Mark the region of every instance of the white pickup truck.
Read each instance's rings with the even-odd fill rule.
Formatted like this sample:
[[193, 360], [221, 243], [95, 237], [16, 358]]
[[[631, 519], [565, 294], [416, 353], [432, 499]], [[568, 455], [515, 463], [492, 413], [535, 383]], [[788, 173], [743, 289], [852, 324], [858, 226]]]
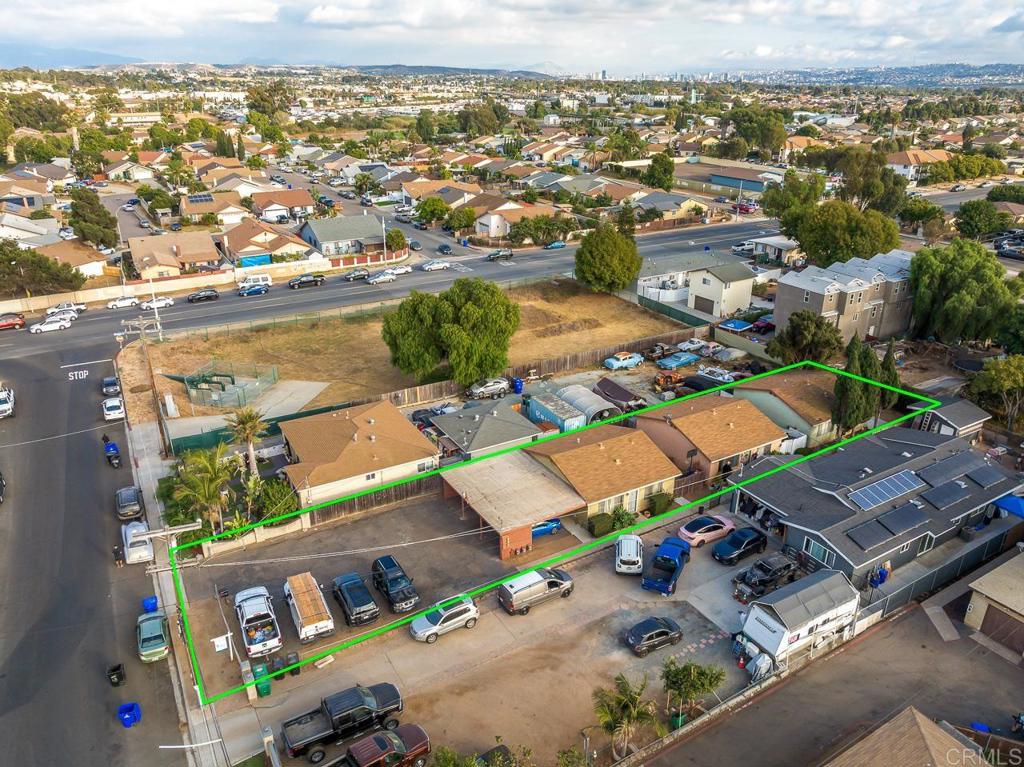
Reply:
[[287, 578], [284, 585], [284, 593], [301, 643], [308, 644], [321, 637], [335, 633], [335, 626], [321, 589], [310, 572], [304, 572]]
[[7, 417], [13, 417], [15, 413], [15, 396], [13, 390], [0, 384], [0, 418]]
[[86, 310], [86, 305], [83, 303], [77, 303], [70, 301], [64, 301], [46, 309], [46, 314], [49, 315], [68, 310], [80, 314]]
[[248, 657], [253, 658], [264, 656], [279, 650], [282, 646], [281, 635], [268, 591], [265, 587], [257, 586], [238, 592], [235, 597], [234, 603]]

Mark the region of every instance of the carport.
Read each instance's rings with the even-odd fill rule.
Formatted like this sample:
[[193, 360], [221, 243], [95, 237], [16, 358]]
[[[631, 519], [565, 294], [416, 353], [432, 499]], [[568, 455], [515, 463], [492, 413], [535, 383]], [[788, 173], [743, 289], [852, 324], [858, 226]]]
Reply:
[[468, 508], [478, 515], [482, 522], [499, 533], [500, 559], [505, 560], [532, 548], [532, 527], [539, 522], [586, 510], [586, 502], [565, 482], [521, 450], [448, 471], [443, 476], [443, 492], [445, 498], [460, 498], [463, 510]]

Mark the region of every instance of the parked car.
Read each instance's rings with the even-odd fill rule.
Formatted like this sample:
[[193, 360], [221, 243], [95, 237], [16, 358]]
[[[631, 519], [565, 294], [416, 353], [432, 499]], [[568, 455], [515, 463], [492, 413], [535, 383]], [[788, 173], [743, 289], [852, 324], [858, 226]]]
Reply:
[[281, 635], [268, 590], [263, 585], [242, 590], [235, 595], [234, 606], [241, 630], [241, 636], [249, 659], [258, 658], [280, 650], [282, 646]]
[[668, 645], [676, 645], [682, 640], [683, 634], [681, 627], [673, 619], [666, 617], [651, 617], [641, 621], [626, 631], [623, 637], [624, 643], [639, 657], [644, 657], [652, 651]]
[[122, 521], [135, 519], [143, 517], [144, 512], [144, 508], [141, 490], [135, 486], [129, 486], [117, 490], [115, 494], [115, 510], [117, 518]]
[[412, 223], [412, 217], [405, 213], [399, 213], [395, 215], [395, 221], [402, 223]]
[[637, 353], [623, 352], [619, 352], [604, 360], [603, 364], [605, 368], [612, 370], [623, 369], [631, 369], [642, 366], [645, 361], [643, 356]]
[[147, 220], [143, 219], [139, 221], [139, 226], [144, 229], [148, 229], [150, 228], [150, 224]]
[[422, 246], [420, 242], [415, 240], [411, 240], [413, 241], [409, 241], [408, 246], [410, 251], [417, 252], [422, 250]]
[[403, 613], [412, 610], [420, 602], [420, 597], [413, 585], [413, 580], [409, 577], [393, 555], [388, 555], [375, 559], [371, 568], [373, 584], [387, 599], [393, 613]]
[[715, 544], [712, 550], [712, 557], [721, 564], [732, 565], [744, 558], [756, 553], [763, 553], [767, 547], [767, 536], [761, 531], [753, 527], [745, 527], [733, 531], [729, 536]]
[[993, 186], [995, 184], [991, 181], [987, 180], [978, 184], [978, 188], [988, 188]]
[[101, 382], [101, 391], [104, 396], [109, 397], [117, 396], [121, 393], [121, 389], [119, 379], [115, 376], [109, 376], [103, 378]]
[[365, 279], [368, 284], [374, 285], [382, 283], [390, 283], [395, 281], [397, 277], [394, 273], [387, 270], [379, 270]]
[[642, 574], [644, 561], [643, 562], [644, 546], [641, 536], [626, 534], [617, 537], [615, 548], [615, 571], [621, 574], [638, 575]]
[[412, 267], [408, 264], [398, 264], [388, 267], [386, 270], [397, 276], [410, 273], [413, 271]]
[[495, 377], [481, 380], [470, 386], [465, 395], [473, 399], [480, 399], [489, 398], [493, 399], [505, 397], [512, 389], [510, 381], [503, 377]]
[[756, 320], [753, 324], [752, 330], [760, 334], [765, 334], [774, 330], [775, 330], [775, 327], [773, 315], [764, 315]]
[[442, 244], [437, 247], [437, 252], [442, 255], [453, 255], [453, 250], [451, 246], [447, 244]]
[[675, 592], [678, 581], [690, 556], [690, 547], [687, 542], [675, 537], [669, 536], [658, 547], [648, 569], [642, 576], [641, 585], [642, 589], [655, 591], [665, 596], [670, 596]]
[[67, 329], [72, 325], [70, 320], [59, 317], [50, 316], [40, 322], [29, 326], [29, 333], [40, 333]]
[[959, 192], [967, 190], [966, 184], [958, 183], [953, 185], [950, 189], [951, 192]]
[[182, 230], [182, 224], [179, 222], [172, 222], [169, 226], [170, 231], [177, 232]]
[[342, 198], [349, 200], [354, 200], [358, 197], [353, 191], [349, 190], [345, 190], [339, 193]]
[[544, 250], [551, 250], [562, 249], [566, 248], [566, 243], [561, 240], [556, 240], [544, 246]]
[[563, 529], [563, 524], [561, 520], [557, 518], [553, 518], [533, 525], [531, 530], [532, 538], [542, 537], [548, 535], [553, 535], [559, 532]]
[[733, 597], [745, 605], [753, 599], [758, 598], [774, 590], [784, 583], [789, 583], [795, 580], [799, 572], [799, 564], [789, 557], [781, 554], [758, 559], [752, 566], [743, 570], [732, 579], [734, 586]]
[[87, 307], [84, 303], [78, 303], [71, 301], [62, 301], [53, 306], [46, 309], [46, 314], [50, 315], [61, 312], [70, 311], [79, 314], [85, 312]]
[[254, 284], [250, 285], [245, 285], [237, 290], [237, 294], [242, 297], [259, 296], [267, 294], [269, 291], [269, 287], [264, 284]]
[[705, 345], [705, 341], [696, 338], [692, 338], [678, 344], [677, 348], [681, 352], [699, 353], [700, 349]]
[[412, 412], [409, 419], [422, 430], [425, 427], [432, 425], [432, 419], [435, 414], [430, 409], [419, 409]]
[[105, 421], [123, 420], [125, 416], [124, 404], [120, 397], [114, 397], [103, 400], [101, 406], [102, 414]]
[[413, 225], [414, 229], [419, 230], [426, 230], [429, 228], [427, 224], [421, 221], [416, 221]]
[[135, 209], [135, 205], [130, 202], [127, 202], [121, 206], [121, 210], [128, 212], [133, 212]]
[[698, 353], [701, 357], [712, 357], [717, 352], [726, 347], [716, 341], [705, 341]]
[[137, 534], [149, 532], [148, 524], [143, 520], [127, 522], [121, 527], [122, 545], [126, 564], [140, 564], [151, 562], [154, 558], [154, 553], [152, 541], [146, 538], [136, 539]]
[[498, 602], [509, 615], [527, 615], [532, 607], [555, 597], [568, 598], [571, 594], [575, 585], [572, 578], [565, 570], [552, 568], [539, 568], [512, 579], [498, 587]]
[[107, 303], [107, 309], [113, 309], [130, 308], [139, 305], [139, 300], [133, 296], [122, 296], [112, 300]]
[[645, 359], [655, 361], [671, 355], [676, 352], [676, 347], [666, 344], [658, 342], [651, 347], [644, 349], [641, 353]]
[[511, 260], [515, 253], [510, 249], [506, 248], [502, 248], [488, 254], [485, 258], [488, 261]]
[[729, 202], [729, 198], [725, 196], [716, 196], [713, 201], [720, 204], [727, 203]]
[[451, 263], [447, 261], [439, 259], [432, 259], [425, 262], [420, 266], [423, 271], [429, 271], [446, 270], [451, 268]]
[[364, 267], [358, 267], [346, 273], [343, 277], [344, 281], [352, 282], [356, 280], [367, 279], [370, 275], [369, 270]]
[[696, 354], [684, 352], [680, 352], [658, 360], [657, 367], [668, 370], [673, 370], [694, 364], [700, 359]]
[[147, 310], [152, 310], [165, 308], [174, 305], [174, 299], [169, 296], [155, 296], [141, 303], [140, 308]]
[[72, 323], [79, 318], [79, 314], [70, 310], [66, 310], [54, 313], [47, 316], [46, 320], [64, 320]]
[[319, 287], [323, 285], [327, 278], [322, 274], [304, 274], [291, 279], [287, 283], [288, 289], [296, 289], [308, 287]]
[[723, 538], [735, 529], [734, 523], [726, 517], [718, 515], [701, 515], [683, 525], [679, 530], [679, 537], [687, 542], [693, 547], [699, 548], [710, 542]]
[[347, 625], [352, 626], [364, 625], [376, 621], [380, 616], [380, 610], [365, 582], [360, 574], [352, 572], [335, 577], [332, 583], [332, 592], [342, 611]]
[[401, 725], [393, 731], [387, 731], [367, 737], [352, 744], [342, 762], [338, 762], [338, 767], [425, 767], [431, 750], [428, 735], [419, 725]]
[[153, 663], [168, 657], [170, 650], [170, 638], [166, 616], [163, 610], [141, 614], [137, 619], [136, 628], [137, 652], [140, 660], [144, 663]]
[[5, 329], [21, 329], [25, 327], [26, 322], [23, 314], [17, 313], [4, 313], [0, 315], [0, 330]]
[[456, 601], [445, 600], [436, 604], [434, 608], [414, 619], [409, 626], [410, 634], [413, 639], [431, 644], [436, 642], [439, 636], [459, 628], [473, 629], [479, 618], [479, 609], [471, 597], [461, 594]]
[[194, 292], [188, 295], [186, 299], [188, 303], [195, 303], [220, 299], [220, 295], [218, 291], [212, 288], [206, 288]]

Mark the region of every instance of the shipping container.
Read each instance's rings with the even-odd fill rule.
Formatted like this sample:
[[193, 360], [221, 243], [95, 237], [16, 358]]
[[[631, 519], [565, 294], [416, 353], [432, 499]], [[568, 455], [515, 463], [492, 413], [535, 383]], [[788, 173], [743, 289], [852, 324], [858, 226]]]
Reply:
[[560, 432], [564, 432], [583, 427], [587, 424], [586, 416], [579, 410], [563, 400], [553, 395], [544, 393], [523, 398], [527, 406], [527, 417], [535, 423], [546, 421], [554, 424]]

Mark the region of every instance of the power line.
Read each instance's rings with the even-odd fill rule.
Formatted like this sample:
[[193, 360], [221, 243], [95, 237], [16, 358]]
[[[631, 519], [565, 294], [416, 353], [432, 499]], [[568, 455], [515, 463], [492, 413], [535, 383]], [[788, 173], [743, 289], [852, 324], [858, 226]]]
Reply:
[[16, 443], [12, 443], [4, 445], [0, 445], [0, 449], [18, 447], [57, 439], [61, 439], [76, 435], [109, 428], [109, 424], [106, 424], [79, 430], [37, 439]]

